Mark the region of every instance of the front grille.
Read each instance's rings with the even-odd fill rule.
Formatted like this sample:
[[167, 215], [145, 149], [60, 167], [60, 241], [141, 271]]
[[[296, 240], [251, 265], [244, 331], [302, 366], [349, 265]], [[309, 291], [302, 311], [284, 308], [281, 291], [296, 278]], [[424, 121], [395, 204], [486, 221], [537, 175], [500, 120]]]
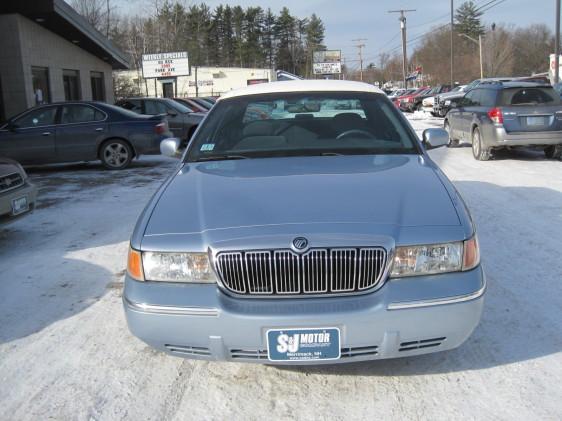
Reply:
[[419, 349], [434, 347], [439, 346], [445, 341], [446, 337], [441, 337], [437, 338], [425, 339], [414, 341], [402, 342], [400, 345], [399, 352], [408, 351]]
[[380, 284], [386, 265], [386, 251], [378, 246], [373, 248], [351, 248], [313, 249], [301, 255], [289, 250], [240, 251], [220, 253], [216, 257], [216, 267], [223, 284], [229, 291], [243, 295], [282, 295], [341, 294], [358, 292], [370, 289]]
[[164, 344], [167, 350], [175, 354], [187, 356], [210, 356], [211, 354], [209, 349], [204, 347], [198, 347], [182, 345], [178, 345]]
[[[268, 360], [268, 352], [264, 349], [231, 349], [230, 354], [232, 359], [249, 360]], [[378, 355], [378, 346], [363, 346], [361, 347], [353, 347], [341, 348], [341, 359], [362, 357], [367, 356]]]
[[22, 177], [19, 173], [11, 173], [11, 174], [0, 176], [0, 192], [3, 192], [17, 188], [24, 184], [24, 181]]

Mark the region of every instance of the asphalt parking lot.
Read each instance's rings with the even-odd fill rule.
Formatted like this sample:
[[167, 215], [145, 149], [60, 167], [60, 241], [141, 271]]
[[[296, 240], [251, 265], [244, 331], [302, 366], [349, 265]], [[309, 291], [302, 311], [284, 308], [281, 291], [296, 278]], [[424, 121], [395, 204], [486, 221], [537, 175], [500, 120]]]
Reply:
[[[39, 206], [34, 214], [0, 231], [0, 419], [34, 420], [41, 419], [263, 419], [364, 419], [562, 419], [562, 251], [562, 162], [545, 159], [543, 153], [531, 151], [502, 153], [490, 162], [474, 161], [470, 147], [441, 148], [430, 153], [464, 197], [476, 221], [489, 288], [481, 324], [467, 342], [456, 350], [419, 357], [322, 367], [278, 367], [183, 360], [156, 352], [129, 334], [121, 305], [121, 291], [129, 236], [139, 213], [160, 184], [173, 170], [177, 161], [159, 157], [142, 159], [122, 172], [105, 171], [100, 164], [81, 164], [29, 169], [30, 176], [40, 187]], [[410, 117], [417, 131], [441, 125], [441, 120], [415, 115]]]

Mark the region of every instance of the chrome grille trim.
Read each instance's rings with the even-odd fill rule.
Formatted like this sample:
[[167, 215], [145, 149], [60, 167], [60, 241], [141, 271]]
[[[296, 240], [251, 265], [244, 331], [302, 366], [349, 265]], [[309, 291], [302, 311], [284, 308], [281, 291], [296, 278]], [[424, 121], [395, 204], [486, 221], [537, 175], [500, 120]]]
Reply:
[[5, 174], [7, 175], [0, 176], [0, 192], [5, 192], [21, 187], [24, 183], [24, 179], [20, 173], [14, 172], [16, 173]]
[[301, 255], [288, 249], [219, 252], [214, 259], [221, 286], [230, 292], [245, 296], [267, 295], [272, 296], [289, 296], [338, 295], [363, 292], [381, 285], [387, 268], [387, 251], [381, 247], [369, 247], [363, 248], [346, 247], [333, 249], [321, 248], [314, 248]]

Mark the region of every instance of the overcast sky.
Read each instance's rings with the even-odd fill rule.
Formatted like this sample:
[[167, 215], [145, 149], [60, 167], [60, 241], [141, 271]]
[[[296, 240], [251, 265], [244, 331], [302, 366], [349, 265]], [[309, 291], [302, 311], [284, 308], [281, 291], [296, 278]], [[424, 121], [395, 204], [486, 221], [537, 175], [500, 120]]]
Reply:
[[[252, 6], [271, 7], [276, 13], [284, 6], [288, 7], [293, 15], [303, 17], [316, 13], [324, 22], [326, 29], [326, 46], [330, 49], [341, 49], [344, 57], [351, 61], [357, 59], [357, 49], [353, 45], [353, 39], [366, 38], [364, 56], [369, 61], [376, 61], [376, 57], [383, 51], [400, 51], [400, 29], [397, 14], [387, 14], [388, 9], [417, 9], [407, 15], [408, 36], [409, 40], [429, 30], [433, 26], [447, 23], [449, 19], [450, 0], [277, 0], [236, 0], [232, 1], [218, 0], [206, 0], [206, 4], [213, 8], [219, 4], [241, 5], [243, 7]], [[535, 23], [545, 23], [554, 31], [555, 21], [555, 0], [497, 0], [498, 5], [485, 12], [483, 19], [485, 24], [501, 23], [525, 26]], [[136, 13], [141, 4], [151, 4], [150, 0], [118, 0], [119, 10], [124, 13], [133, 7], [132, 13]], [[492, 0], [475, 0], [476, 5], [485, 5]], [[202, 1], [186, 1], [187, 4], [198, 4]], [[456, 9], [463, 0], [454, 0]]]

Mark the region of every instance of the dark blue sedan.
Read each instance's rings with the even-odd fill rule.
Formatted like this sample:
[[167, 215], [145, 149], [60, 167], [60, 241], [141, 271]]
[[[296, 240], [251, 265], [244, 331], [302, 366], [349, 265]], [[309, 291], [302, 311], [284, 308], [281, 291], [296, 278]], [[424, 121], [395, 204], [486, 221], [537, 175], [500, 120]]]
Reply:
[[0, 156], [11, 158], [25, 165], [101, 160], [106, 168], [116, 170], [126, 168], [136, 156], [160, 153], [160, 142], [171, 135], [167, 122], [163, 116], [145, 116], [111, 105], [99, 102], [82, 102], [55, 103], [32, 108], [10, 119], [0, 127]]

